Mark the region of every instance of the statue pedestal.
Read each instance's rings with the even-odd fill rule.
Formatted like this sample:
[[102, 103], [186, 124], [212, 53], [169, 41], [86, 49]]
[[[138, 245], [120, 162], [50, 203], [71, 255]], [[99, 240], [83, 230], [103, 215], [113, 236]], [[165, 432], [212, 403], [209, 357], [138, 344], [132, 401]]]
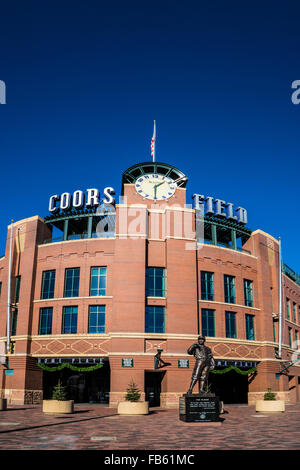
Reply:
[[220, 416], [220, 405], [219, 398], [212, 393], [205, 393], [201, 394], [190, 394], [192, 395], [184, 394], [179, 400], [179, 416], [180, 420], [189, 423], [210, 423], [221, 422]]

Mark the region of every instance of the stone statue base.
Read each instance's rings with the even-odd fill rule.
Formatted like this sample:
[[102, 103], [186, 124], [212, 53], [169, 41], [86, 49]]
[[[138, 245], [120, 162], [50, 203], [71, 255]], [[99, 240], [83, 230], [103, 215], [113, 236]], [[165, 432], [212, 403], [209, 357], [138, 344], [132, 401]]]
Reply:
[[213, 393], [207, 393], [203, 393], [191, 394], [184, 394], [179, 400], [179, 419], [183, 421], [191, 423], [220, 422], [221, 420], [219, 416], [220, 414], [220, 405], [219, 398]]

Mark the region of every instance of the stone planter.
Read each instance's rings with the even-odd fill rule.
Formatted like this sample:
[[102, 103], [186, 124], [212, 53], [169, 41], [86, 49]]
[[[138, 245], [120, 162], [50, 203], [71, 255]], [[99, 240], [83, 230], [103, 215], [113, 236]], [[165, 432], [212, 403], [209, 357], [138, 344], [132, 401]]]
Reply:
[[285, 404], [284, 400], [256, 400], [255, 404], [256, 408], [256, 412], [270, 413], [277, 412], [284, 412], [285, 410]]
[[7, 399], [3, 398], [0, 398], [0, 411], [3, 411], [7, 409]]
[[73, 413], [74, 411], [74, 400], [59, 401], [57, 400], [43, 400], [42, 409], [43, 412], [47, 414], [66, 414]]
[[118, 403], [118, 414], [123, 415], [145, 415], [149, 413], [149, 402], [145, 401], [146, 402], [136, 402], [124, 401]]

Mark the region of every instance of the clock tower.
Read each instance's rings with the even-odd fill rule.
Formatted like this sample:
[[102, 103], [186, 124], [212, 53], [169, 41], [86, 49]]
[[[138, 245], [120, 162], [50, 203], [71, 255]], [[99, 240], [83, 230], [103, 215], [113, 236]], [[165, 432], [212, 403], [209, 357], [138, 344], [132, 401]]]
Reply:
[[127, 204], [142, 204], [148, 207], [162, 207], [174, 204], [181, 206], [186, 205], [186, 192], [185, 187], [187, 183], [188, 179], [182, 172], [173, 166], [168, 164], [156, 162], [151, 163], [146, 162], [134, 165], [125, 171], [122, 178], [122, 195], [125, 199]]

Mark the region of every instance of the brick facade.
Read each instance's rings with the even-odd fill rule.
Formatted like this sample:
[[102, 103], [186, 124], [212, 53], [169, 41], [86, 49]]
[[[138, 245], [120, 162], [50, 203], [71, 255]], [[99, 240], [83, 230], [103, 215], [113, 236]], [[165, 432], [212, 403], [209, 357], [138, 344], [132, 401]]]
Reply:
[[[178, 407], [179, 398], [189, 385], [194, 358], [187, 355], [187, 349], [201, 332], [201, 309], [215, 310], [215, 337], [207, 337], [207, 345], [212, 348], [215, 359], [238, 361], [255, 361], [258, 365], [257, 373], [248, 385], [249, 405], [257, 397], [261, 397], [268, 387], [288, 401], [300, 401], [300, 366], [293, 366], [277, 380], [275, 375], [282, 367], [279, 362], [291, 360], [294, 351], [289, 344], [289, 331], [293, 338], [300, 329], [300, 286], [286, 276], [283, 276], [283, 358], [276, 359], [275, 351], [278, 346], [278, 322], [275, 318], [275, 342], [273, 335], [273, 316], [278, 313], [278, 241], [261, 230], [254, 231], [243, 247], [251, 253], [210, 245], [200, 245], [197, 250], [191, 248], [195, 239], [193, 221], [194, 211], [185, 207], [186, 191], [180, 187], [167, 203], [142, 200], [131, 184], [124, 184], [125, 205], [116, 205], [116, 232], [114, 238], [72, 240], [54, 243], [43, 243], [52, 236], [49, 228], [40, 217], [31, 217], [14, 224], [12, 287], [13, 292], [17, 276], [21, 276], [16, 335], [12, 337], [13, 350], [9, 355], [9, 368], [14, 370], [13, 376], [5, 375], [5, 367], [0, 364], [0, 394], [7, 397], [11, 403], [37, 403], [43, 399], [43, 372], [36, 364], [37, 358], [86, 358], [101, 357], [109, 360], [110, 374], [110, 405], [114, 407], [123, 396], [131, 378], [137, 383], [145, 398], [145, 371], [154, 372], [154, 356], [159, 348], [163, 349], [162, 358], [167, 365], [161, 369], [161, 406], [168, 408]], [[166, 290], [164, 298], [145, 296], [145, 269], [152, 266], [166, 268]], [[0, 259], [0, 281], [2, 285], [0, 308], [2, 319], [0, 326], [0, 341], [6, 342], [7, 287], [10, 227], [9, 227], [5, 257]], [[165, 333], [145, 333], [145, 305], [165, 307]], [[107, 287], [105, 296], [90, 297], [90, 270], [96, 266], [107, 266]], [[105, 305], [105, 332], [101, 334], [88, 334], [88, 313], [90, 305]], [[79, 295], [73, 298], [64, 298], [65, 268], [80, 268]], [[67, 306], [78, 306], [77, 334], [62, 334], [62, 309]], [[56, 270], [54, 299], [41, 300], [42, 273], [48, 270]], [[214, 301], [201, 300], [201, 271], [214, 272]], [[48, 335], [39, 335], [39, 316], [41, 307], [53, 307], [52, 332]], [[235, 277], [235, 304], [224, 303], [224, 274]], [[237, 338], [226, 338], [225, 324], [225, 311], [236, 313]], [[254, 298], [252, 308], [245, 305], [243, 279], [252, 280]], [[245, 319], [246, 314], [254, 315], [255, 340], [246, 340]], [[287, 319], [285, 298], [291, 302], [291, 316], [294, 302], [296, 306], [296, 318]], [[184, 233], [178, 233], [177, 224], [191, 217]], [[123, 358], [133, 358], [133, 368], [122, 367]], [[189, 359], [189, 369], [177, 367], [180, 359]], [[134, 224], [138, 213], [139, 227]], [[167, 221], [171, 230], [166, 233]]]

